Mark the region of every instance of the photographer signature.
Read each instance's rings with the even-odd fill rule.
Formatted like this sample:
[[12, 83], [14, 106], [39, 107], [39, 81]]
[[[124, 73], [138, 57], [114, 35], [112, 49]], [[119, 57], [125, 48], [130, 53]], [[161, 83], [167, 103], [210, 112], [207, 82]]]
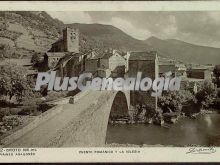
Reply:
[[189, 151], [185, 153], [188, 154], [211, 154], [216, 152], [216, 149], [213, 147], [193, 147], [189, 148]]

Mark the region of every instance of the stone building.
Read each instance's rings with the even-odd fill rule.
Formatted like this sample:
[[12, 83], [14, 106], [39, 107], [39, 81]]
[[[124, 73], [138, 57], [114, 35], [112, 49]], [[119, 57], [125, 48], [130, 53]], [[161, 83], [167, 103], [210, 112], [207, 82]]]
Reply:
[[91, 56], [86, 60], [85, 65], [85, 71], [88, 72], [96, 74], [96, 76], [103, 77], [110, 77], [110, 76], [114, 78], [119, 76], [123, 77], [125, 73], [125, 67], [127, 62], [125, 58], [121, 55], [119, 51], [113, 50], [114, 51], [110, 51], [103, 53], [99, 53], [93, 52], [92, 55], [88, 55]]
[[113, 52], [106, 52], [102, 57], [100, 61], [100, 67], [104, 69], [110, 69], [112, 71], [118, 67], [119, 66], [125, 66], [126, 64], [126, 59], [116, 50], [111, 51]]
[[66, 53], [64, 57], [61, 58], [57, 64], [57, 65], [52, 69], [55, 70], [58, 76], [63, 77], [69, 77], [78, 76], [82, 71], [83, 73], [82, 66], [82, 62], [83, 60], [81, 54], [77, 53]]
[[79, 32], [77, 29], [65, 28], [63, 31], [63, 36], [54, 43], [52, 45], [51, 49], [47, 52], [45, 53], [44, 58], [44, 68], [47, 68], [47, 70], [56, 70], [57, 72], [57, 76], [62, 76], [60, 77], [67, 76], [77, 76], [82, 72], [85, 70], [85, 60], [86, 56], [79, 53]]
[[48, 51], [51, 52], [72, 52], [79, 53], [79, 33], [78, 29], [65, 28], [63, 31], [63, 36], [59, 40], [52, 44], [52, 46], [50, 50]]
[[87, 55], [87, 58], [85, 62], [85, 71], [91, 73], [95, 74], [93, 73], [97, 72], [98, 68], [100, 68], [100, 60], [103, 55], [103, 54], [96, 51], [93, 51]]
[[187, 77], [187, 73], [186, 72], [187, 68], [186, 68], [185, 64], [181, 63], [178, 63], [174, 66], [176, 66], [176, 76], [185, 77]]
[[44, 60], [47, 64], [48, 68], [52, 69], [53, 68], [58, 64], [59, 60], [65, 56], [67, 54], [63, 52], [46, 52], [44, 56]]
[[192, 66], [188, 71], [188, 76], [189, 78], [200, 79], [212, 79], [212, 73], [211, 69], [205, 66]]
[[106, 52], [102, 57], [100, 60], [100, 68], [99, 72], [102, 73], [106, 72], [105, 74], [101, 74], [100, 76], [104, 76], [108, 77], [110, 76], [114, 78], [119, 77], [124, 77], [126, 65], [127, 62], [125, 58], [121, 55], [119, 51], [115, 50], [111, 51], [113, 52]]
[[175, 77], [176, 73], [176, 67], [174, 63], [169, 62], [159, 61], [159, 73], [160, 77], [166, 77], [166, 75], [169, 71], [171, 73], [171, 77]]
[[[152, 51], [148, 52], [132, 52], [130, 53], [129, 64], [129, 71], [128, 73], [129, 77], [133, 77], [136, 78], [137, 74], [137, 72], [142, 72], [142, 78], [147, 77], [151, 78], [153, 80], [158, 77], [159, 74], [158, 69], [159, 71], [158, 63], [158, 59], [157, 54], [155, 51]], [[149, 110], [153, 110], [157, 109], [157, 97], [152, 97], [151, 94], [152, 91], [131, 91], [131, 104], [132, 106], [136, 106], [138, 104], [144, 104]]]
[[127, 73], [129, 69], [129, 64], [130, 52], [127, 52], [123, 57], [125, 58], [126, 62], [125, 69], [126, 74]]

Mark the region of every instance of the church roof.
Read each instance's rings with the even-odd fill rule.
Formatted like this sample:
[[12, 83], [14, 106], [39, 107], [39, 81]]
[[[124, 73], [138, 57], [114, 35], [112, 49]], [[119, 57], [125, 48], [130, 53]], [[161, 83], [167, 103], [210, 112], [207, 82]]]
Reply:
[[58, 68], [61, 63], [63, 67], [72, 59], [72, 58], [81, 56], [81, 54], [79, 53], [65, 52], [62, 53], [65, 54], [61, 57], [56, 65], [53, 69], [57, 69]]
[[112, 53], [109, 52], [105, 53], [102, 57], [102, 59], [108, 59], [114, 54]]
[[149, 51], [151, 52], [145, 51], [143, 52], [132, 52], [131, 51], [129, 60], [137, 60], [150, 61], [155, 60], [157, 56], [157, 53], [154, 51]]
[[95, 51], [91, 52], [93, 53], [93, 56], [90, 58], [88, 59], [98, 59], [103, 57], [103, 54], [99, 52]]

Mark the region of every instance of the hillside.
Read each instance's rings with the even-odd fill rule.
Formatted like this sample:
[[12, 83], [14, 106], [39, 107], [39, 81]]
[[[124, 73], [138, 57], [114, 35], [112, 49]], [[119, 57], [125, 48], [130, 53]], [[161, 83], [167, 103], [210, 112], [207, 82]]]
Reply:
[[182, 61], [187, 63], [191, 63], [210, 64], [219, 64], [220, 58], [220, 48], [216, 48], [201, 46], [188, 43], [178, 40], [172, 39], [162, 40], [158, 38], [154, 37], [150, 37], [149, 39], [145, 40], [145, 43], [149, 45], [159, 52], [161, 55]]
[[69, 24], [66, 26], [79, 29], [80, 32], [89, 38], [94, 40], [99, 43], [102, 44], [103, 47], [118, 49], [126, 51], [148, 50], [150, 49], [150, 47], [142, 41], [134, 38], [125, 33], [121, 30], [115, 27], [110, 25], [96, 24], [80, 24], [76, 23], [74, 24]]
[[80, 32], [80, 47], [82, 54], [94, 48], [98, 48], [103, 49], [112, 48], [126, 51], [155, 50], [158, 52], [159, 56], [167, 57], [188, 63], [213, 64], [219, 64], [220, 58], [220, 48], [215, 48], [196, 45], [173, 39], [164, 40], [154, 37], [152, 37], [144, 41], [136, 39], [125, 33], [121, 30], [111, 25], [95, 24], [81, 24], [77, 23], [64, 25], [64, 23], [57, 19], [53, 18], [45, 12], [10, 12], [4, 12], [0, 12], [0, 58], [4, 57], [19, 58], [31, 57], [34, 52], [44, 52], [50, 49], [52, 43], [56, 41], [61, 35], [63, 27], [67, 27], [78, 28]]
[[30, 57], [34, 52], [43, 52], [49, 49], [51, 44], [59, 37], [61, 29], [64, 26], [63, 23], [50, 17], [46, 12], [0, 12], [0, 48], [2, 52], [0, 55], [2, 57], [23, 58], [26, 56]]
[[50, 49], [52, 43], [54, 42], [61, 36], [62, 30], [65, 26], [71, 27], [78, 28], [80, 32], [80, 44], [82, 52], [86, 52], [94, 48], [102, 48], [100, 49], [113, 48], [127, 51], [130, 50], [145, 50], [150, 48], [142, 41], [135, 39], [125, 33], [119, 29], [109, 25], [93, 24], [76, 24], [66, 25], [57, 19], [53, 18], [45, 12], [31, 12], [27, 11], [19, 12], [15, 11], [11, 12], [2, 11], [4, 12], [0, 12], [0, 58], [5, 57], [18, 58], [22, 58], [31, 57], [34, 52], [44, 52]]

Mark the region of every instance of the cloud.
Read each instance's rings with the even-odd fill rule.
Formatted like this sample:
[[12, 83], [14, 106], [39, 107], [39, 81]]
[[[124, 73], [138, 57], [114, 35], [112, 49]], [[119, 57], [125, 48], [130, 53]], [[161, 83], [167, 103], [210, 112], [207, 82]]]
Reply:
[[220, 12], [210, 12], [206, 11], [202, 12], [188, 11], [187, 12], [181, 11], [175, 11], [171, 12], [163, 11], [159, 12], [155, 11], [89, 11], [83, 12], [48, 12], [51, 16], [59, 19], [66, 23], [99, 23], [112, 25], [120, 29], [130, 35], [138, 39], [146, 39], [152, 35], [158, 37], [162, 39], [168, 39], [172, 38], [182, 40], [184, 41], [207, 46], [220, 47], [220, 40], [219, 42], [220, 34]]
[[146, 29], [141, 29], [136, 27], [128, 21], [124, 20], [120, 18], [115, 17], [113, 18], [112, 18], [110, 22], [102, 21], [98, 23], [106, 24], [111, 25], [112, 25], [118, 28], [131, 36], [135, 37], [133, 38], [141, 39], [143, 40], [152, 35], [151, 32]]
[[60, 11], [59, 13], [59, 11], [55, 12], [53, 11], [49, 11], [51, 12], [46, 12], [54, 18], [56, 18], [62, 21], [67, 24], [76, 23], [92, 23], [92, 19], [91, 19], [90, 15], [85, 12], [81, 11], [67, 12]]
[[189, 37], [184, 40], [191, 42], [203, 45], [218, 47], [220, 47], [220, 40], [219, 42], [220, 34], [220, 12], [180, 12], [182, 13], [177, 13], [175, 16], [177, 21], [178, 35], [179, 38], [186, 36], [187, 36]]
[[[185, 12], [180, 11], [178, 12], [172, 12], [160, 11], [162, 12], [148, 11], [137, 12], [131, 11], [133, 12], [102, 12], [101, 14], [98, 12], [87, 12], [90, 16], [92, 20], [97, 22], [105, 20], [112, 22], [115, 18], [120, 19], [129, 22], [133, 27], [137, 29], [137, 31], [141, 32], [141, 29], [148, 32], [153, 35], [163, 39], [173, 38], [178, 39], [197, 44], [208, 46], [220, 47], [219, 43], [220, 33], [220, 12], [189, 12], [191, 11]], [[143, 33], [138, 35], [134, 35], [136, 38], [143, 39], [145, 34]]]

